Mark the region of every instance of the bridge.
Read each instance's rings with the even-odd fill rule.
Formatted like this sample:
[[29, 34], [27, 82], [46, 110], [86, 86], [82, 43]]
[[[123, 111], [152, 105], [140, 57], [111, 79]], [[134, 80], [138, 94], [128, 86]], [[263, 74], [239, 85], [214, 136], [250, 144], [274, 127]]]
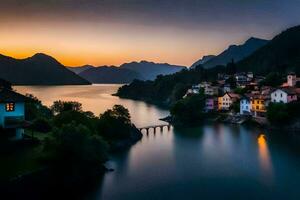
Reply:
[[153, 128], [154, 133], [156, 133], [156, 129], [159, 128], [162, 133], [164, 127], [167, 127], [168, 130], [170, 130], [171, 126], [170, 124], [162, 124], [158, 125], [154, 125], [137, 128], [142, 132], [144, 130], [146, 130], [147, 135], [148, 134], [151, 128], [152, 130]]

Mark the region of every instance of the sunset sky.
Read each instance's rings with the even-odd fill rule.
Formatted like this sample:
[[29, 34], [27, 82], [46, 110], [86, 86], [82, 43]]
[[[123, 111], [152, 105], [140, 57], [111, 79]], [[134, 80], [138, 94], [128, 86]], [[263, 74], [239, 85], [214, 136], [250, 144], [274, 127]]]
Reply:
[[0, 11], [0, 54], [6, 55], [18, 58], [25, 58], [39, 52], [48, 54], [56, 58], [65, 65], [76, 66], [87, 64], [98, 65], [119, 65], [126, 62], [145, 60], [157, 62], [164, 62], [189, 66], [195, 61], [204, 55], [211, 54], [217, 54], [230, 44], [238, 44], [252, 36], [270, 39], [276, 34], [288, 27], [300, 24], [300, 0], [294, 0], [154, 0], [1, 0]]

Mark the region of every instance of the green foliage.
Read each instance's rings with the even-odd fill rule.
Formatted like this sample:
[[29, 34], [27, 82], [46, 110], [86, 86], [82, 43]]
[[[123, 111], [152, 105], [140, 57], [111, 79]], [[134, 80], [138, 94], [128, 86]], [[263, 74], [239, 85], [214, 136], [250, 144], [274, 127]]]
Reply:
[[48, 138], [45, 143], [44, 150], [46, 157], [53, 165], [61, 167], [88, 167], [91, 165], [100, 165], [107, 160], [107, 153], [108, 147], [106, 143], [98, 136], [93, 135], [90, 130], [86, 126], [73, 122], [69, 124], [65, 124], [60, 128], [55, 130], [52, 138]]
[[51, 131], [52, 130], [52, 126], [50, 122], [48, 122], [50, 121], [44, 118], [38, 118], [36, 119], [35, 119], [30, 127], [31, 130], [43, 133], [47, 133]]
[[234, 89], [234, 93], [241, 95], [245, 95], [243, 94], [247, 93], [247, 88], [236, 87], [238, 88]]
[[30, 94], [26, 94], [29, 100], [25, 103], [25, 114], [26, 120], [27, 120], [31, 121], [36, 119], [39, 118], [49, 119], [52, 118], [52, 113], [50, 109], [42, 104], [40, 100], [37, 99], [37, 98]]
[[51, 107], [52, 112], [55, 113], [61, 113], [65, 111], [76, 111], [81, 112], [82, 110], [82, 104], [78, 102], [70, 101], [62, 101], [58, 100], [60, 101], [55, 101]]
[[88, 128], [91, 132], [95, 131], [97, 118], [90, 118], [90, 116], [85, 114], [84, 112], [75, 111], [73, 110], [68, 110], [70, 111], [65, 111], [61, 112], [55, 116], [54, 116], [53, 120], [53, 124], [57, 127], [60, 128], [65, 124], [69, 124], [73, 122], [77, 124], [81, 124]]
[[127, 109], [120, 105], [116, 105], [111, 109], [107, 110], [107, 111], [100, 115], [100, 119], [98, 120], [97, 129], [99, 134], [104, 138], [108, 140], [117, 140], [129, 138], [131, 133], [132, 128], [132, 124], [131, 124], [129, 112]]
[[240, 109], [240, 103], [241, 102], [238, 101], [234, 102], [231, 106], [230, 110], [232, 110], [236, 113], [239, 113]]
[[189, 87], [188, 86], [188, 85], [181, 83], [177, 83], [174, 88], [172, 92], [171, 98], [173, 103], [174, 102], [175, 102], [182, 98], [186, 93]]
[[225, 82], [225, 83], [230, 85], [231, 88], [236, 88], [236, 80], [234, 76], [230, 76]]
[[292, 123], [295, 120], [300, 118], [300, 102], [292, 102], [287, 104], [279, 103], [270, 103], [267, 110], [267, 117], [271, 124], [278, 126], [284, 126], [284, 125]]
[[291, 118], [290, 117], [287, 111], [287, 105], [282, 103], [270, 103], [267, 110], [267, 117], [271, 124], [275, 124], [285, 125], [283, 124], [288, 123]]
[[183, 124], [193, 124], [201, 121], [205, 115], [203, 111], [205, 104], [205, 99], [203, 95], [192, 95], [194, 96], [187, 97], [183, 99], [178, 101], [176, 104], [171, 107], [171, 114], [175, 122]]
[[280, 73], [272, 72], [268, 74], [264, 80], [260, 82], [260, 85], [267, 86], [276, 87], [281, 85], [284, 81], [282, 78], [282, 75]]
[[225, 66], [220, 66], [210, 69], [205, 69], [200, 65], [193, 69], [185, 69], [179, 72], [169, 75], [160, 75], [153, 81], [142, 81], [136, 80], [131, 83], [120, 88], [117, 93], [118, 96], [127, 98], [138, 99], [148, 101], [154, 103], [170, 105], [180, 98], [177, 98], [182, 95], [185, 91], [185, 87], [189, 87], [202, 81], [216, 81], [218, 73], [225, 73]]
[[282, 74], [291, 71], [295, 71], [298, 75], [300, 72], [300, 67], [299, 69], [300, 61], [299, 59], [300, 55], [300, 36], [299, 38], [300, 30], [300, 26], [296, 26], [285, 31], [280, 34], [273, 39], [266, 45], [256, 51], [251, 55], [238, 63], [238, 69], [241, 71], [252, 71], [261, 75], [265, 75], [271, 72], [277, 72]]
[[226, 65], [226, 73], [230, 75], [234, 75], [237, 71], [237, 66], [234, 61], [233, 59], [231, 62]]

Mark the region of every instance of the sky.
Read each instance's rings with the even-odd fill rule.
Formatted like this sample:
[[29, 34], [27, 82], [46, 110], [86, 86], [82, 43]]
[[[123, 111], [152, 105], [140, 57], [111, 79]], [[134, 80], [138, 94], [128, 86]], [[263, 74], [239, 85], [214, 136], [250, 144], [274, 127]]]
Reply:
[[163, 63], [168, 63], [189, 66], [204, 55], [217, 54], [232, 44], [240, 44], [251, 37], [258, 37], [266, 39], [270, 39], [288, 27], [300, 24], [300, 0], [295, 0], [0, 0], [0, 53], [17, 58], [24, 58], [29, 57], [36, 53], [45, 53], [51, 55], [67, 66], [78, 66], [89, 64], [97, 66], [106, 65], [119, 65], [126, 62], [146, 60]]

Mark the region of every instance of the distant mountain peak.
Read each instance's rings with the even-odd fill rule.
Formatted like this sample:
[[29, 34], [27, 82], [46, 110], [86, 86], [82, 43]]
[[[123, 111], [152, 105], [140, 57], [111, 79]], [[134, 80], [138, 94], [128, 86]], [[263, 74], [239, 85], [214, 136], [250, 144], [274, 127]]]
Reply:
[[30, 57], [26, 59], [38, 60], [36, 61], [46, 62], [50, 62], [61, 65], [61, 63], [53, 57], [43, 53], [37, 53], [35, 54], [31, 57]]
[[13, 84], [30, 85], [49, 85], [84, 84], [89, 84], [89, 82], [70, 71], [64, 66], [52, 57], [42, 53], [38, 53], [29, 58], [21, 59], [17, 59], [5, 56], [0, 56], [0, 72], [1, 78], [9, 81]]
[[203, 66], [206, 68], [210, 68], [214, 67], [218, 65], [225, 65], [229, 63], [232, 59], [237, 62], [245, 58], [253, 53], [253, 52], [267, 44], [270, 41], [262, 39], [253, 37], [251, 37], [242, 44], [240, 45], [230, 45], [225, 51], [204, 63]]
[[204, 56], [200, 59], [194, 63], [192, 64], [191, 68], [194, 68], [198, 66], [198, 65], [202, 65], [207, 62], [214, 57], [216, 56], [214, 55], [206, 55]]

